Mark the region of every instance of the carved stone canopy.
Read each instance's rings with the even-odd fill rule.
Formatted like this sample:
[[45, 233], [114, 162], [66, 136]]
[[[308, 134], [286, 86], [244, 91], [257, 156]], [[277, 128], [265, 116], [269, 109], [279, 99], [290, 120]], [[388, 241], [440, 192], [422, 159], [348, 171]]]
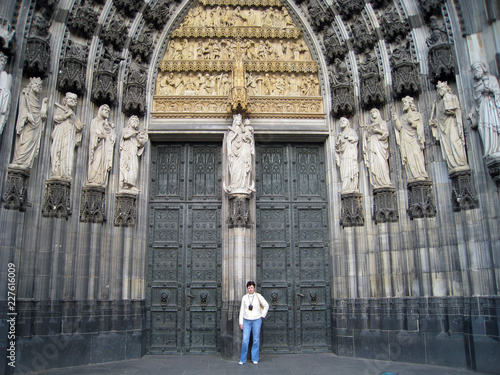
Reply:
[[69, 41], [66, 51], [65, 57], [61, 59], [58, 78], [58, 89], [61, 93], [72, 92], [82, 96], [86, 89], [85, 85], [87, 64], [87, 56], [88, 50], [87, 46], [81, 45], [75, 42]]
[[74, 33], [83, 37], [86, 39], [90, 39], [94, 32], [98, 22], [98, 13], [92, 7], [88, 2], [85, 2], [78, 7], [79, 8], [74, 9], [67, 23], [68, 28]]

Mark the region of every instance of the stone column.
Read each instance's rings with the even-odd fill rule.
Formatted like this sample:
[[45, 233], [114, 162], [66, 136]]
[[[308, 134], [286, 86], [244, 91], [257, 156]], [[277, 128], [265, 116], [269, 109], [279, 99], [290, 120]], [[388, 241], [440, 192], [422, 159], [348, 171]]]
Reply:
[[246, 282], [250, 280], [256, 281], [256, 261], [255, 226], [250, 214], [250, 207], [256, 205], [250, 194], [228, 195], [229, 216], [226, 225], [228, 226], [226, 248], [223, 252], [222, 267], [222, 294], [223, 295], [221, 321], [221, 354], [226, 358], [236, 360], [239, 356], [242, 336], [238, 320], [241, 299], [246, 289]]
[[242, 335], [239, 325], [239, 311], [242, 297], [246, 292], [246, 283], [251, 280], [257, 283], [256, 276], [256, 242], [254, 184], [255, 163], [253, 141], [253, 132], [247, 119], [244, 124], [241, 115], [235, 115], [233, 124], [225, 138], [224, 145], [224, 171], [223, 186], [226, 193], [224, 198], [223, 207], [224, 244], [222, 254], [222, 295], [221, 328], [221, 355], [228, 359], [237, 360], [240, 354]]

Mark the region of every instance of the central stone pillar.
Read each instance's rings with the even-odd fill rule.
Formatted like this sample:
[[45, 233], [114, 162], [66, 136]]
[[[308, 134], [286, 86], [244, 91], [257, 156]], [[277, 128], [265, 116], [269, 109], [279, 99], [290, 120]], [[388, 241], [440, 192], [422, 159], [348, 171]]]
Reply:
[[259, 284], [256, 278], [256, 242], [254, 184], [254, 178], [255, 152], [253, 136], [253, 130], [250, 126], [248, 119], [243, 123], [241, 115], [235, 115], [233, 125], [229, 130], [224, 142], [224, 181], [223, 186], [226, 193], [223, 205], [224, 215], [223, 213], [224, 238], [222, 253], [222, 300], [221, 323], [221, 354], [225, 359], [238, 360], [241, 348], [242, 332], [239, 326], [239, 311], [242, 296], [246, 293], [246, 282], [252, 280]]
[[241, 298], [245, 294], [247, 281], [256, 281], [256, 263], [255, 226], [251, 220], [251, 206], [254, 202], [250, 194], [235, 194], [228, 196], [229, 216], [227, 221], [228, 231], [227, 249], [223, 253], [222, 267], [223, 281], [223, 302], [221, 318], [221, 353], [224, 358], [237, 360], [241, 346], [242, 332], [239, 326], [239, 313]]

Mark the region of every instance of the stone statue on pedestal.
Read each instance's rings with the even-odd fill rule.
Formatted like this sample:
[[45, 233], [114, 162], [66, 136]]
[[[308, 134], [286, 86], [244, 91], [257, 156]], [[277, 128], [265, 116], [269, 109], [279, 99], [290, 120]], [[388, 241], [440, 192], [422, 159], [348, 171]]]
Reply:
[[398, 118], [396, 112], [392, 109], [392, 117], [395, 122], [396, 140], [400, 147], [401, 153], [402, 163], [406, 170], [408, 182], [422, 180], [428, 180], [428, 175], [426, 171], [424, 155], [423, 151], [425, 148], [425, 139], [423, 121], [422, 115], [418, 112], [413, 97], [407, 96], [402, 99], [404, 114]]
[[450, 173], [460, 170], [465, 170], [469, 169], [465, 149], [465, 142], [462, 123], [462, 114], [459, 102], [458, 97], [452, 93], [448, 83], [439, 81], [437, 85], [438, 98], [435, 101], [431, 113], [431, 118], [429, 122], [434, 136], [440, 143], [443, 155], [447, 163], [448, 169]]
[[390, 175], [388, 160], [390, 155], [389, 150], [389, 131], [386, 121], [381, 118], [379, 109], [374, 108], [370, 110], [370, 123], [366, 125], [364, 135], [363, 154], [364, 152], [365, 163], [369, 169], [370, 173], [370, 181], [373, 188], [390, 187], [392, 186]]
[[51, 166], [50, 179], [60, 179], [70, 181], [72, 180], [74, 157], [75, 148], [81, 144], [82, 136], [83, 124], [73, 111], [76, 109], [78, 96], [76, 94], [67, 92], [61, 104], [55, 103], [54, 120], [54, 128], [52, 134], [51, 159]]
[[336, 160], [337, 164], [340, 168], [340, 173], [342, 184], [341, 194], [357, 193], [358, 191], [359, 168], [358, 163], [358, 136], [355, 130], [350, 127], [349, 119], [342, 117], [340, 120], [341, 133], [337, 136], [336, 145]]
[[468, 115], [472, 122], [473, 126], [478, 129], [483, 143], [484, 153], [484, 157], [500, 157], [500, 88], [497, 78], [489, 73], [487, 66], [483, 62], [479, 62], [472, 65], [474, 76], [474, 91], [475, 107], [473, 112]]
[[17, 134], [13, 158], [9, 168], [19, 169], [29, 171], [33, 165], [34, 160], [39, 152], [41, 135], [44, 129], [44, 125], [47, 115], [47, 97], [40, 103], [40, 94], [42, 90], [42, 80], [39, 77], [31, 78], [29, 83], [21, 92], [18, 109], [18, 117], [16, 125], [16, 134]]
[[12, 75], [7, 73], [5, 69], [7, 62], [7, 56], [0, 51], [0, 135], [2, 134], [5, 124], [9, 115], [10, 109], [11, 97]]
[[97, 117], [92, 120], [90, 129], [89, 152], [88, 180], [86, 185], [92, 185], [106, 187], [108, 182], [108, 176], [113, 164], [113, 154], [116, 135], [114, 124], [109, 122], [110, 107], [106, 104], [100, 106]]
[[129, 118], [127, 126], [123, 130], [120, 145], [120, 162], [119, 185], [119, 192], [131, 193], [137, 195], [139, 192], [137, 185], [139, 170], [139, 158], [143, 153], [145, 145], [148, 140], [148, 136], [145, 130], [139, 130], [139, 118], [134, 115]]
[[233, 116], [233, 123], [228, 132], [227, 136], [226, 145], [229, 170], [229, 182], [227, 187], [224, 182], [224, 188], [227, 193], [237, 194], [236, 193], [248, 194], [255, 191], [255, 184], [253, 174], [253, 162], [255, 154], [254, 131], [250, 124], [249, 118], [243, 122], [241, 114], [237, 114]]

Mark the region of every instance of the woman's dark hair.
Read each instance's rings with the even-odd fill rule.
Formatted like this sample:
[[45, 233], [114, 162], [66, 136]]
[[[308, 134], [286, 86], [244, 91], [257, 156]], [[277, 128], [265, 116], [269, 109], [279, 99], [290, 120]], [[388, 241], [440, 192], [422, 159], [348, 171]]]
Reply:
[[248, 281], [246, 285], [247, 288], [252, 285], [255, 287], [256, 285], [254, 281]]

